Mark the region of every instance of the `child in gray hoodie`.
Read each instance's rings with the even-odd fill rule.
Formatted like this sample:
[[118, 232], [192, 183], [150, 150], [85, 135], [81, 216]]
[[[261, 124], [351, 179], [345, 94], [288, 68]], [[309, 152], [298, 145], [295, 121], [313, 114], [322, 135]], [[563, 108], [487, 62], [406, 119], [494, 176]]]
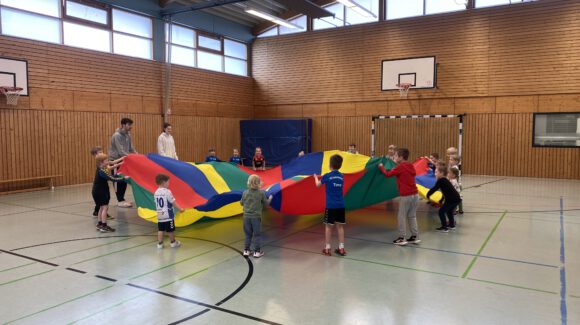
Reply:
[[243, 254], [246, 257], [251, 254], [250, 248], [253, 238], [254, 246], [253, 258], [261, 258], [264, 254], [261, 248], [261, 221], [262, 211], [265, 204], [270, 204], [272, 197], [267, 198], [264, 190], [260, 190], [262, 183], [258, 175], [252, 174], [247, 180], [248, 190], [244, 191], [240, 202], [243, 207], [243, 228], [245, 236], [245, 248]]

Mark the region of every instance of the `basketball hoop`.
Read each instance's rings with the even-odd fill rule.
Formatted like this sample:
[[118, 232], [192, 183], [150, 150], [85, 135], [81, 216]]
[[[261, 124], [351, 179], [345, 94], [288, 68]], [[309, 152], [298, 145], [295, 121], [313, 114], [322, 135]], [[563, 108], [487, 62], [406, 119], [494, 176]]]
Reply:
[[0, 93], [4, 94], [6, 97], [6, 101], [7, 105], [16, 106], [20, 95], [20, 93], [23, 89], [24, 88], [16, 87], [0, 86]]
[[407, 97], [407, 94], [412, 84], [408, 83], [399, 83], [401, 84], [396, 84], [397, 88], [398, 87], [400, 95], [400, 97], [404, 97], [403, 98]]

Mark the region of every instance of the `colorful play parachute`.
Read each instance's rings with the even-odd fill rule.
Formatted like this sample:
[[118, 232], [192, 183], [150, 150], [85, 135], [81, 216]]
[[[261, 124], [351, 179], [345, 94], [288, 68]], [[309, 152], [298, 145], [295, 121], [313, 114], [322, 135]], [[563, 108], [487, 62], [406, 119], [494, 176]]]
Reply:
[[[120, 169], [122, 173], [131, 177], [129, 181], [132, 187], [139, 215], [149, 221], [156, 222], [156, 214], [153, 194], [157, 188], [154, 179], [160, 172], [170, 176], [170, 188], [179, 206], [186, 209], [175, 216], [176, 227], [185, 226], [195, 222], [204, 217], [215, 218], [231, 217], [242, 213], [242, 207], [239, 202], [243, 191], [247, 188], [246, 182], [250, 174], [258, 174], [261, 178], [268, 195], [274, 196], [270, 207], [285, 214], [304, 215], [323, 213], [325, 205], [325, 188], [316, 188], [312, 174], [320, 175], [329, 172], [329, 160], [332, 155], [339, 154], [344, 158], [343, 165], [340, 170], [344, 175], [344, 196], [347, 209], [352, 210], [376, 204], [399, 196], [395, 178], [385, 178], [376, 166], [381, 163], [388, 169], [392, 169], [396, 164], [387, 158], [375, 158], [338, 151], [326, 151], [309, 154], [295, 159], [288, 163], [266, 171], [254, 171], [248, 168], [224, 162], [214, 162], [198, 164], [183, 162], [153, 154], [146, 155], [129, 155]], [[425, 160], [420, 159], [414, 163], [417, 173], [417, 187], [423, 196], [436, 180], [428, 170]]]

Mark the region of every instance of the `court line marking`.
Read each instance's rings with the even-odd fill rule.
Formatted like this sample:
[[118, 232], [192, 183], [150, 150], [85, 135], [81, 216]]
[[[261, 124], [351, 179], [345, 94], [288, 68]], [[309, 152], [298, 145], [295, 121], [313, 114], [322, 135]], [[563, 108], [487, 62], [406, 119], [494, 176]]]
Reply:
[[[202, 306], [212, 310], [216, 310], [253, 320], [263, 323], [275, 325], [279, 325], [281, 324], [249, 315], [239, 312], [223, 308], [219, 306], [235, 296], [248, 284], [253, 274], [253, 264], [250, 259], [243, 257], [242, 252], [235, 248], [229, 245], [206, 239], [181, 236], [176, 236], [178, 237], [204, 241], [218, 244], [229, 248], [235, 251], [246, 260], [248, 267], [248, 273], [244, 281], [238, 288], [223, 299], [214, 305], [209, 304], [167, 293], [157, 290], [130, 283], [126, 283], [125, 285], [131, 287], [136, 288], [166, 296], [172, 298], [183, 301], [188, 302]], [[59, 267], [60, 265], [41, 260], [28, 256], [0, 249], [0, 251], [8, 254], [35, 261], [55, 267]], [[189, 320], [203, 314], [208, 311], [199, 312], [184, 319], [173, 322], [176, 324]], [[64, 302], [62, 303], [23, 317], [17, 320], [26, 318], [36, 314], [59, 306], [68, 302]], [[95, 277], [110, 281], [115, 282], [118, 280], [95, 274]], [[101, 237], [99, 238], [122, 237], [129, 237], [130, 235], [125, 236], [115, 236]], [[133, 237], [144, 236], [156, 236], [154, 235], [132, 235]], [[76, 241], [84, 239], [75, 239], [73, 240], [61, 241], [64, 242]], [[93, 293], [88, 293], [81, 297], [74, 298], [79, 299]], [[40, 246], [51, 244], [50, 242], [46, 244], [35, 245]], [[95, 239], [93, 238], [85, 238], [88, 239]], [[221, 262], [216, 265], [222, 264]]]
[[469, 277], [465, 279], [491, 284], [505, 286], [516, 288], [523, 289], [540, 292], [545, 293], [553, 294], [555, 295], [559, 293], [555, 291], [550, 291], [541, 289], [537, 289], [523, 286], [510, 284], [499, 282], [474, 278]]
[[[87, 315], [84, 317], [74, 321], [67, 323], [67, 325], [71, 325], [79, 322], [111, 309], [141, 297], [147, 294], [148, 293], [142, 293], [138, 295], [131, 298], [126, 299], [107, 307], [100, 310], [91, 314]], [[108, 288], [113, 287], [112, 285]]]
[[56, 270], [54, 269], [46, 271], [26, 276], [21, 278], [15, 279], [2, 283], [0, 283], [0, 286], [8, 285], [16, 282], [30, 278], [52, 272]]
[[[458, 279], [463, 279], [470, 280], [492, 284], [506, 286], [514, 288], [527, 290], [546, 293], [553, 294], [557, 294], [557, 292], [516, 285], [497, 282], [492, 281], [473, 278], [462, 278], [458, 275], [455, 275], [439, 272], [425, 270], [402, 266], [379, 262], [353, 258], [346, 256], [342, 257], [336, 256], [331, 256], [339, 259], [344, 259], [378, 265], [409, 270], [414, 271], [432, 274], [455, 278]], [[292, 248], [275, 245], [265, 245], [267, 246], [307, 253], [321, 255], [320, 253], [311, 251]]]
[[494, 183], [506, 180], [509, 178], [502, 178], [500, 179], [495, 180], [487, 182], [486, 182], [479, 184], [463, 188], [462, 192], [463, 191], [473, 188], [478, 188], [485, 185]]
[[567, 310], [566, 293], [567, 289], [566, 284], [565, 258], [565, 250], [564, 229], [563, 198], [561, 195], [560, 200], [560, 260], [561, 264], [560, 269], [560, 280], [561, 284], [560, 293], [560, 297], [561, 325], [567, 325]]
[[167, 268], [174, 265], [182, 263], [207, 254], [212, 252], [223, 248], [223, 246], [218, 246], [202, 252], [190, 257], [168, 264], [148, 272], [130, 277], [129, 280], [133, 280], [150, 274]]
[[110, 285], [105, 287], [85, 294], [78, 297], [73, 298], [63, 302], [57, 305], [45, 308], [36, 312], [32, 314], [26, 315], [22, 317], [7, 322], [4, 324], [9, 324], [21, 320], [25, 318], [31, 317], [51, 309], [53, 309], [65, 304], [81, 299], [98, 292], [106, 290], [114, 286]]
[[111, 255], [129, 250], [147, 245], [150, 245], [157, 242], [157, 240], [153, 240], [155, 241], [148, 241], [144, 243], [137, 245], [129, 247], [119, 250], [111, 252], [94, 257], [79, 261], [72, 264], [72, 265], [76, 265], [84, 263], [90, 261], [94, 260]]
[[499, 225], [506, 215], [507, 214], [507, 210], [504, 211], [504, 212], [496, 223], [478, 251], [476, 255], [475, 255], [465, 271], [461, 277], [466, 278], [474, 265], [478, 257], [479, 257], [491, 238], [497, 229]]
[[[457, 278], [460, 276], [439, 272], [426, 270], [409, 267], [398, 265], [373, 261], [366, 260], [354, 258], [347, 256], [333, 256], [334, 258], [350, 260], [354, 261], [367, 263], [403, 269], [410, 270], [427, 273], [441, 275], [449, 277]], [[289, 250], [318, 255], [322, 256], [320, 252], [312, 251], [282, 246], [276, 245], [268, 244], [264, 246], [274, 247]]]
[[34, 264], [38, 263], [36, 262], [29, 262], [31, 263], [27, 263], [22, 265], [9, 268], [1, 270], [0, 269], [0, 273], [7, 271], [13, 270], [19, 268]]
[[[420, 245], [405, 245], [401, 247], [407, 248], [420, 249], [441, 252], [469, 256], [478, 256], [483, 258], [506, 261], [525, 264], [540, 266], [550, 268], [559, 268], [558, 266], [540, 263], [518, 260], [506, 258], [490, 256], [486, 255], [479, 255], [471, 253], [461, 252], [454, 251], [434, 248], [424, 247]], [[377, 240], [367, 239], [349, 236], [345, 236], [345, 238], [363, 241], [383, 244], [385, 245], [398, 246], [390, 242], [386, 242]], [[309, 233], [323, 235], [323, 233], [316, 232], [312, 231], [304, 231], [305, 233]]]

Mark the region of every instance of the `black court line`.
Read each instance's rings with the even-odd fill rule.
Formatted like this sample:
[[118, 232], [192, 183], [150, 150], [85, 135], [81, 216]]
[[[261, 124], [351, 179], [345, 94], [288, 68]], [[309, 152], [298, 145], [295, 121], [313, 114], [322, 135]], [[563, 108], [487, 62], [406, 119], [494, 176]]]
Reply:
[[471, 188], [478, 188], [482, 186], [494, 183], [505, 180], [507, 180], [507, 178], [503, 178], [501, 179], [495, 180], [471, 186], [463, 188], [462, 191], [464, 191]]
[[1, 249], [0, 248], [0, 252], [15, 256], [30, 260], [37, 262], [55, 267], [56, 267], [60, 266], [57, 264], [42, 260], [27, 256], [12, 252], [13, 251], [8, 251]]
[[209, 308], [210, 309], [217, 310], [234, 315], [245, 318], [257, 321], [262, 323], [274, 325], [281, 325], [281, 324], [256, 317], [223, 308], [217, 306], [182, 297], [177, 296], [164, 292], [149, 288], [144, 287], [137, 285], [129, 283], [128, 286], [155, 293], [172, 298], [186, 302]]
[[105, 280], [112, 282], [117, 282], [117, 280], [109, 277], [99, 275], [95, 275], [95, 277]]
[[[171, 324], [178, 324], [202, 315], [212, 310], [216, 310], [267, 324], [277, 325], [281, 324], [231, 310], [220, 307], [219, 306], [231, 299], [241, 291], [249, 282], [253, 275], [253, 264], [249, 258], [244, 257], [248, 265], [248, 273], [242, 284], [230, 294], [219, 302], [213, 305], [182, 297], [167, 293], [157, 290], [129, 283], [126, 284], [127, 286], [155, 293], [179, 300], [206, 307], [207, 309], [177, 321]], [[0, 252], [56, 267], [60, 265], [45, 261], [28, 256], [16, 253], [14, 251], [30, 248], [43, 246], [60, 243], [94, 239], [111, 238], [154, 237], [157, 235], [118, 235], [116, 236], [110, 236], [83, 238], [72, 239], [34, 245], [18, 248], [8, 251], [0, 249]], [[175, 236], [177, 237], [203, 241], [214, 243], [231, 249], [243, 256], [241, 251], [229, 245], [215, 241], [200, 238], [183, 236]], [[118, 280], [109, 277], [98, 275], [93, 276], [97, 278], [112, 282], [117, 282]], [[72, 268], [65, 268], [67, 270], [79, 273], [85, 274], [88, 272]]]
[[82, 274], [86, 274], [87, 272], [73, 268], [68, 267], [65, 269], [71, 271], [76, 272]]

